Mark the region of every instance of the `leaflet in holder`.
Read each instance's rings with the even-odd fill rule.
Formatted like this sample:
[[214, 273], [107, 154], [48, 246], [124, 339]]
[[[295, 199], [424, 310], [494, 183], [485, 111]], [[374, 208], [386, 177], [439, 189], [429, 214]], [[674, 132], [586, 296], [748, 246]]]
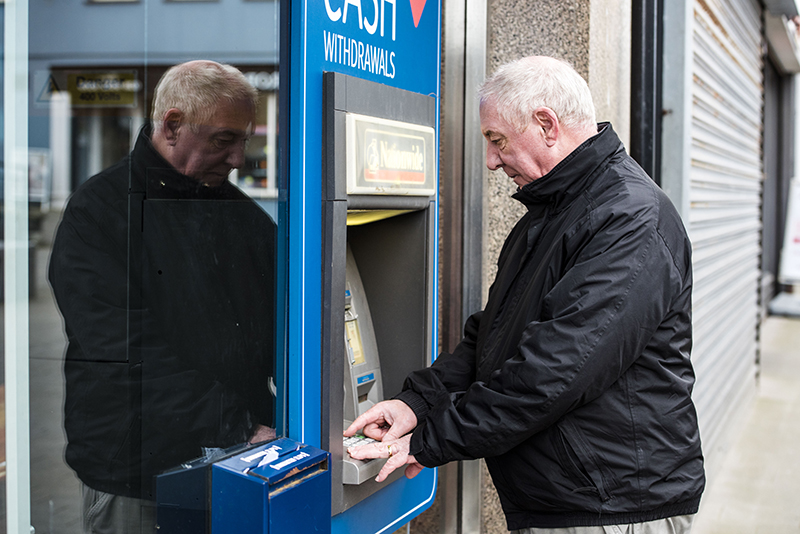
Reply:
[[312, 447], [308, 447], [287, 438], [281, 438], [220, 462], [219, 465], [234, 472], [238, 471], [243, 475], [253, 476], [272, 483], [281, 480], [293, 470], [298, 468], [302, 469], [311, 464], [317, 462], [324, 452]]

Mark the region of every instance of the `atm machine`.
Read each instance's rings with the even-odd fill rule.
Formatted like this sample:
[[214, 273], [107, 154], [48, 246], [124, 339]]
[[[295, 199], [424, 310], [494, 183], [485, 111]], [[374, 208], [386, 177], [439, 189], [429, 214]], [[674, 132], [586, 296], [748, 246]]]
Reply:
[[419, 492], [429, 494], [435, 475], [430, 469], [409, 482], [400, 468], [380, 485], [373, 480], [386, 460], [356, 461], [348, 456], [341, 432], [359, 415], [379, 401], [392, 398], [401, 391], [406, 374], [430, 364], [434, 346], [434, 335], [436, 148], [435, 138], [436, 106], [434, 98], [333, 72], [323, 74], [323, 313], [322, 324], [323, 354], [323, 398], [330, 399], [322, 411], [322, 448], [331, 451], [332, 515], [346, 517], [349, 511], [368, 501], [374, 511], [383, 491], [394, 484], [420, 486]]

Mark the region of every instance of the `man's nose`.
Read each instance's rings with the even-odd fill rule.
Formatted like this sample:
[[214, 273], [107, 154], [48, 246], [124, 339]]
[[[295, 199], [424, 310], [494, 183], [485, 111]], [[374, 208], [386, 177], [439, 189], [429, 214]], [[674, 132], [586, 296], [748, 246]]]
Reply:
[[491, 170], [496, 170], [500, 168], [502, 164], [502, 161], [497, 152], [497, 148], [491, 143], [487, 143], [486, 156], [486, 163], [487, 167]]
[[245, 141], [240, 143], [237, 143], [231, 147], [228, 155], [227, 162], [232, 168], [240, 168], [244, 166], [245, 162], [245, 153], [246, 145]]

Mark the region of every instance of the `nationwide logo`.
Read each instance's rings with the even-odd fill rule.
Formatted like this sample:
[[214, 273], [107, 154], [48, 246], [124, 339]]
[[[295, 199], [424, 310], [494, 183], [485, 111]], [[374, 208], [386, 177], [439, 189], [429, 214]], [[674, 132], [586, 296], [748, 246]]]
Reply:
[[367, 129], [365, 133], [365, 164], [364, 177], [367, 182], [378, 182], [402, 184], [420, 184], [425, 182], [425, 138], [408, 135], [399, 135], [395, 132]]
[[347, 194], [384, 194], [429, 196], [435, 194], [435, 153], [431, 153], [435, 146], [435, 131], [432, 127], [349, 113], [346, 117]]

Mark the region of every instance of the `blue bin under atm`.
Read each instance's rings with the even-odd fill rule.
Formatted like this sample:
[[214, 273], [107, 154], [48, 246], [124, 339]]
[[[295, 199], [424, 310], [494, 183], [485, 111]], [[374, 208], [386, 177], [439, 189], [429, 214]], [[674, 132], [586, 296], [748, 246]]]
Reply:
[[251, 449], [251, 445], [242, 444], [223, 450], [216, 451], [213, 455], [199, 458], [182, 464], [157, 476], [156, 484], [157, 521], [159, 534], [208, 534], [210, 526], [210, 512], [209, 514], [211, 469], [214, 462]]
[[259, 446], [214, 464], [212, 468], [211, 514], [212, 534], [238, 534], [331, 533], [331, 479], [329, 467], [329, 453], [311, 446], [306, 446], [285, 437]]

